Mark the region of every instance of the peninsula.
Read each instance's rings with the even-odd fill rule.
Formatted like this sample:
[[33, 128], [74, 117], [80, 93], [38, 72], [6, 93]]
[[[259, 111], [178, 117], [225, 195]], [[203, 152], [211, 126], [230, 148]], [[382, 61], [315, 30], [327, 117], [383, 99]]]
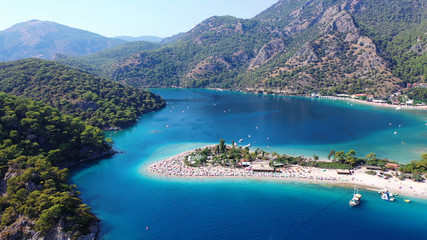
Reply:
[[280, 181], [290, 181], [305, 182], [315, 184], [325, 184], [346, 187], [352, 187], [356, 184], [360, 187], [376, 191], [385, 189], [393, 193], [419, 198], [427, 199], [427, 185], [424, 178], [416, 167], [427, 163], [427, 154], [423, 154], [421, 161], [399, 166], [398, 163], [376, 158], [375, 154], [371, 153], [365, 158], [357, 158], [353, 149], [347, 153], [331, 151], [327, 159], [319, 159], [317, 155], [311, 158], [287, 156], [286, 154], [269, 153], [262, 150], [250, 151], [248, 146], [239, 147], [234, 141], [231, 146], [225, 145], [225, 141], [221, 139], [219, 144], [191, 150], [153, 164], [148, 167], [147, 172], [161, 176], [183, 178], [235, 178], [264, 179]]

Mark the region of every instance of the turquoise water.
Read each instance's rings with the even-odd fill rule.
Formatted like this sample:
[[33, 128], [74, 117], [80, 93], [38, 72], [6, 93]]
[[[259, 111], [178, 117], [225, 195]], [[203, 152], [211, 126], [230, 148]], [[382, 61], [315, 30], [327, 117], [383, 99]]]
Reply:
[[168, 100], [168, 105], [164, 110], [143, 116], [136, 127], [118, 133], [110, 132], [115, 142], [114, 148], [125, 151], [110, 158], [81, 166], [73, 170], [71, 181], [79, 186], [84, 202], [90, 205], [95, 213], [101, 220], [101, 239], [361, 239], [425, 239], [427, 232], [427, 201], [415, 199], [409, 205], [400, 198], [394, 203], [383, 202], [375, 192], [363, 191], [363, 201], [358, 208], [348, 208], [348, 202], [352, 195], [352, 189], [335, 188], [296, 183], [264, 182], [252, 180], [179, 180], [166, 178], [158, 179], [144, 174], [144, 168], [150, 163], [193, 148], [216, 142], [221, 138], [227, 141], [243, 139], [242, 144], [251, 143], [254, 149], [258, 147], [282, 153], [326, 156], [332, 150], [355, 150], [360, 157], [374, 151], [380, 157], [406, 162], [420, 158], [420, 154], [427, 151], [427, 140], [426, 112], [406, 112], [360, 105], [351, 105], [344, 102], [302, 98], [265, 96], [203, 90], [160, 89], [154, 91]]

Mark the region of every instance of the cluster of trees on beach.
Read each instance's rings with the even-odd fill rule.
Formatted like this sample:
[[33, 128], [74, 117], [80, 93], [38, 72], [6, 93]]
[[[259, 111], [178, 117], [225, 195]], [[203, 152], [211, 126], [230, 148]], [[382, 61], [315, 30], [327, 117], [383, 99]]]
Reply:
[[419, 161], [412, 161], [406, 165], [402, 165], [399, 170], [403, 173], [410, 174], [412, 175], [411, 178], [416, 181], [423, 181], [424, 179], [422, 175], [424, 175], [427, 179], [427, 153], [423, 153]]
[[[362, 166], [374, 166], [379, 167], [384, 171], [390, 170], [386, 165], [389, 163], [396, 163], [398, 162], [385, 159], [378, 158], [375, 153], [371, 153], [362, 158], [356, 156], [356, 153], [353, 149], [348, 152], [332, 150], [328, 156], [328, 161], [319, 161], [319, 156], [315, 155], [311, 159], [301, 156], [292, 156], [285, 154], [272, 153], [266, 152], [259, 148], [254, 151], [250, 151], [248, 147], [236, 147], [233, 140], [231, 146], [227, 146], [224, 139], [220, 139], [220, 143], [212, 147], [207, 147], [202, 149], [198, 149], [190, 155], [192, 162], [188, 156], [185, 161], [186, 164], [193, 167], [204, 166], [208, 164], [217, 165], [227, 167], [237, 167], [241, 166], [238, 162], [251, 162], [257, 160], [268, 161], [272, 167], [278, 164], [282, 164], [287, 166], [292, 165], [330, 169], [351, 169]], [[401, 164], [399, 169], [401, 173], [399, 177], [402, 180], [409, 178], [415, 181], [424, 181], [423, 174], [427, 179], [427, 153], [422, 155], [421, 161], [413, 161], [408, 164]], [[366, 171], [367, 174], [376, 175], [377, 171]], [[387, 177], [393, 177], [390, 174], [384, 173]]]
[[257, 152], [250, 152], [249, 148], [235, 147], [233, 141], [232, 147], [228, 147], [225, 143], [225, 140], [221, 139], [220, 140], [219, 144], [212, 147], [207, 147], [202, 149], [198, 149], [193, 153], [188, 156], [194, 157], [194, 162], [192, 163], [186, 159], [186, 164], [195, 167], [199, 166], [203, 166], [208, 163], [208, 159], [211, 158], [210, 163], [215, 165], [228, 166], [236, 166], [242, 159], [246, 159], [248, 161], [254, 161], [257, 157]]
[[297, 157], [289, 156], [285, 154], [281, 155], [276, 154], [277, 158], [274, 159], [274, 162], [277, 162], [285, 164], [297, 164], [295, 165], [314, 167], [332, 169], [352, 169], [358, 166], [366, 165], [373, 166], [378, 166], [383, 167], [391, 161], [384, 159], [380, 159], [376, 157], [376, 154], [372, 153], [368, 154], [365, 158], [360, 158], [356, 156], [356, 153], [353, 149], [346, 153], [343, 151], [338, 151], [332, 150], [328, 156], [328, 161], [318, 161], [320, 156], [314, 155], [312, 159], [308, 159], [301, 156]]
[[[0, 198], [0, 229], [2, 230], [13, 224], [24, 224], [28, 231], [35, 230], [44, 234], [57, 225], [59, 221], [62, 221], [65, 232], [74, 232], [72, 236], [76, 238], [89, 232], [89, 226], [98, 220], [90, 211], [90, 208], [81, 202], [76, 186], [67, 184], [68, 169], [57, 167], [70, 165], [78, 162], [110, 151], [111, 147], [105, 142], [103, 132], [98, 128], [88, 125], [79, 118], [61, 114], [58, 110], [44, 104], [4, 93], [0, 93], [0, 177], [1, 181], [0, 190], [3, 194]], [[24, 231], [20, 233], [11, 233], [6, 230], [0, 233], [0, 239], [24, 239], [28, 238]]]
[[[415, 103], [427, 103], [427, 88], [419, 87], [411, 89], [407, 93], [407, 95], [409, 99], [413, 99]], [[426, 71], [427, 73], [427, 70]]]
[[[198, 149], [189, 156], [195, 157], [192, 164], [187, 160], [186, 164], [193, 166], [202, 166], [208, 163], [209, 158], [210, 159], [209, 163], [224, 166], [236, 166], [239, 162], [244, 161], [251, 162], [257, 160], [269, 161], [272, 166], [278, 163], [286, 165], [295, 165], [333, 169], [352, 169], [359, 166], [376, 166], [380, 167], [384, 170], [387, 170], [386, 163], [398, 163], [391, 160], [378, 158], [375, 153], [371, 153], [362, 158], [357, 157], [355, 151], [351, 150], [348, 152], [332, 150], [328, 156], [328, 161], [318, 161], [320, 156], [314, 155], [312, 159], [301, 156], [292, 156], [285, 154], [279, 154], [276, 152], [270, 153], [258, 148], [254, 151], [250, 151], [248, 147], [238, 147], [234, 145], [234, 140], [230, 146], [227, 146], [224, 139], [220, 139], [220, 143], [212, 147], [207, 147], [202, 149]], [[420, 172], [427, 172], [427, 154], [423, 154], [423, 158], [420, 162], [414, 161], [407, 165], [402, 165], [405, 167], [400, 170], [405, 173]]]

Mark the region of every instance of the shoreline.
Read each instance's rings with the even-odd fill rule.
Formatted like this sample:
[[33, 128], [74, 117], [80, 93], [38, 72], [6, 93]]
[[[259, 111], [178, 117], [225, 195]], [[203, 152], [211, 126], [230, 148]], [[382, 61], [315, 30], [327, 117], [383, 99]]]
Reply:
[[372, 106], [376, 107], [389, 108], [393, 108], [397, 110], [413, 110], [426, 111], [427, 109], [427, 105], [420, 106], [400, 105], [396, 105], [384, 103], [379, 103], [369, 102], [357, 99], [348, 98], [336, 97], [332, 97], [324, 96], [326, 97], [321, 97], [318, 99], [323, 99], [336, 100], [343, 101], [354, 102], [360, 104]]
[[228, 179], [245, 180], [253, 180], [283, 182], [293, 182], [349, 188], [353, 188], [356, 184], [361, 189], [365, 189], [371, 191], [377, 191], [381, 189], [386, 189], [390, 192], [405, 196], [427, 200], [427, 184], [415, 182], [411, 180], [406, 180], [402, 181], [394, 177], [386, 179], [364, 173], [367, 170], [363, 168], [356, 169], [352, 175], [338, 175], [335, 169], [325, 169], [310, 167], [293, 166], [289, 168], [283, 169], [281, 173], [264, 173], [254, 172], [244, 168], [228, 168], [219, 166], [199, 167], [192, 167], [185, 165], [184, 158], [195, 151], [197, 149], [192, 149], [166, 159], [151, 164], [143, 168], [143, 172], [153, 176], [168, 179], [172, 178], [185, 180], [196, 179], [212, 179], [223, 180]]
[[308, 98], [317, 99], [315, 98], [322, 99], [345, 101], [353, 102], [365, 105], [387, 108], [393, 108], [397, 110], [412, 110], [427, 111], [427, 105], [416, 106], [406, 105], [396, 105], [385, 103], [378, 103], [365, 101], [358, 99], [349, 98], [333, 96], [328, 96], [312, 97], [305, 95], [287, 94], [283, 92], [271, 91], [274, 93], [270, 94], [266, 93], [267, 89], [262, 89], [263, 93], [259, 93], [253, 92], [257, 89], [247, 89], [243, 90], [239, 89], [233, 89], [211, 88], [204, 88], [206, 89], [215, 91], [219, 91], [223, 92], [224, 91], [239, 92], [249, 94], [271, 95], [274, 96], [294, 96]]

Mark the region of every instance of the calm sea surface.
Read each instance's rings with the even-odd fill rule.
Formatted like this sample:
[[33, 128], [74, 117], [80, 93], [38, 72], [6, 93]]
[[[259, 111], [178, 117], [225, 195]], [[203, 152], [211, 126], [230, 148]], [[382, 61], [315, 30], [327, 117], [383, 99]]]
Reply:
[[398, 111], [336, 101], [290, 97], [265, 96], [204, 90], [154, 89], [169, 102], [165, 109], [142, 117], [135, 127], [117, 133], [109, 132], [115, 141], [114, 148], [125, 152], [112, 157], [81, 166], [72, 171], [71, 182], [78, 185], [83, 201], [92, 207], [93, 211], [101, 220], [101, 239], [316, 239], [427, 239], [427, 201], [415, 199], [408, 205], [400, 196], [395, 203], [383, 202], [377, 193], [364, 191], [361, 205], [356, 208], [348, 208], [348, 202], [352, 196], [352, 189], [294, 183], [247, 180], [220, 180], [196, 179], [190, 180], [160, 179], [144, 174], [144, 168], [149, 164], [190, 149], [218, 142], [221, 137], [229, 143], [243, 138], [242, 144], [251, 143], [253, 149], [260, 148], [286, 154], [326, 157], [331, 150], [355, 150], [358, 156], [364, 156], [372, 151], [382, 158], [406, 162], [420, 158], [421, 154], [427, 152], [427, 113]]

